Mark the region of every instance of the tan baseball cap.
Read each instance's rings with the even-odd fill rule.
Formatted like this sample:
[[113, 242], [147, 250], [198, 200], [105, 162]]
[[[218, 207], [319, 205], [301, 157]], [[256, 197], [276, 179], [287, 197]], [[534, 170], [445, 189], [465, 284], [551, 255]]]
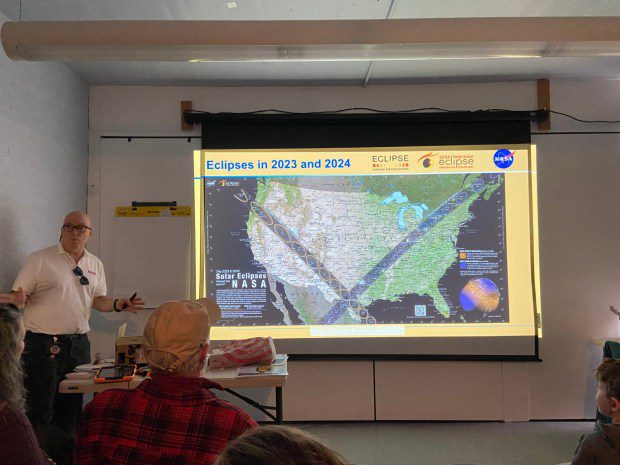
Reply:
[[217, 322], [221, 315], [221, 311], [216, 302], [210, 299], [201, 299], [192, 301], [173, 301], [164, 303], [154, 311], [148, 320], [144, 330], [144, 339], [143, 350], [149, 366], [153, 369], [172, 373], [184, 362], [201, 350], [207, 342], [211, 327]]

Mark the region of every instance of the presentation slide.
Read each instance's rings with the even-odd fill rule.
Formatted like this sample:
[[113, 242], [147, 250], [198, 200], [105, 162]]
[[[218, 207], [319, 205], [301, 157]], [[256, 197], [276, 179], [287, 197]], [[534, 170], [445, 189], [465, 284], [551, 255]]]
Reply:
[[200, 255], [197, 260], [198, 293], [217, 300], [223, 315], [211, 338], [221, 340], [270, 335], [276, 339], [307, 341], [309, 354], [313, 352], [311, 341], [321, 339], [349, 339], [353, 348], [360, 339], [487, 338], [491, 353], [515, 352], [496, 337], [518, 340], [516, 352], [529, 352], [522, 347], [523, 337], [533, 338], [536, 328], [536, 282], [537, 278], [535, 160], [532, 145], [509, 147], [416, 147], [301, 150], [211, 150], [196, 152], [196, 196], [202, 221], [197, 225]]

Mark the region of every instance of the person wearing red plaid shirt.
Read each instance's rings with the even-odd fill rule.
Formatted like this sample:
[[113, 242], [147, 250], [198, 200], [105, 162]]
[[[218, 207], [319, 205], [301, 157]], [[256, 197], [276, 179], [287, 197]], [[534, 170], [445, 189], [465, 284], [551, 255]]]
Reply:
[[166, 464], [185, 465], [212, 464], [228, 443], [246, 430], [257, 426], [256, 422], [243, 410], [216, 396], [209, 389], [223, 389], [219, 385], [200, 377], [206, 359], [209, 331], [222, 313], [216, 303], [208, 299], [194, 301], [168, 302], [160, 306], [150, 317], [145, 328], [143, 349], [147, 361], [154, 374], [133, 390], [110, 389], [99, 394], [85, 407], [74, 450], [74, 463], [84, 465], [110, 464], [117, 465], [162, 465]]

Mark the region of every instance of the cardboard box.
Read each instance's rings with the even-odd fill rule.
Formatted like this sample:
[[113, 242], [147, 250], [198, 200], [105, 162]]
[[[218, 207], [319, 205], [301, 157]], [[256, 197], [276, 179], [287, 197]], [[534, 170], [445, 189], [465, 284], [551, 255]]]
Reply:
[[115, 344], [115, 363], [118, 365], [126, 365], [130, 364], [145, 365], [146, 361], [142, 351], [142, 347], [144, 340], [144, 336], [125, 336], [125, 334], [127, 323], [125, 323], [119, 327]]

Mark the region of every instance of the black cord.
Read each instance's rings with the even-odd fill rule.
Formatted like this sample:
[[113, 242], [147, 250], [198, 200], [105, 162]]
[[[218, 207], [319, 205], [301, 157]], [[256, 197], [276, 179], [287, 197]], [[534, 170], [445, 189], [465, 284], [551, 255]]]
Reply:
[[550, 111], [549, 109], [550, 113], [561, 115], [572, 119], [579, 122], [586, 123], [607, 123], [611, 124], [620, 123], [620, 120], [586, 120], [580, 119], [568, 114], [551, 110]]
[[[492, 109], [466, 110], [452, 110], [436, 107], [426, 107], [404, 110], [382, 110], [364, 107], [353, 107], [336, 110], [332, 110], [312, 112], [297, 112], [275, 109], [268, 109], [246, 112], [241, 114], [249, 114], [274, 113], [296, 115], [308, 115], [335, 114], [356, 111], [363, 111], [375, 113], [392, 113], [403, 114], [428, 111], [439, 111], [448, 113], [455, 112], [468, 112], [472, 113], [481, 112], [503, 112], [512, 110], [491, 108]], [[613, 124], [620, 123], [620, 120], [586, 120], [578, 118], [566, 113], [550, 110], [548, 112], [567, 117], [576, 121], [583, 123], [593, 124], [598, 123]], [[195, 110], [186, 110], [185, 113], [196, 114], [210, 114], [212, 112]]]
[[382, 110], [364, 107], [354, 107], [337, 110], [333, 110], [314, 112], [307, 113], [293, 112], [273, 109], [248, 112], [251, 114], [255, 114], [267, 112], [274, 112], [288, 114], [330, 114], [343, 113], [353, 111], [363, 111], [377, 113], [409, 113], [425, 111], [459, 112], [459, 110], [450, 110], [434, 107], [427, 107], [405, 110], [398, 110], [394, 111], [390, 110]]
[[[363, 111], [375, 113], [410, 113], [428, 111], [456, 112], [460, 113], [465, 112], [484, 112], [507, 111], [511, 110], [498, 109], [462, 110], [452, 110], [436, 107], [423, 107], [414, 109], [402, 110], [382, 110], [364, 107], [352, 107], [343, 109], [312, 112], [297, 112], [275, 109], [269, 109], [259, 110], [241, 113], [242, 114], [278, 113], [282, 114], [303, 115], [332, 114], [343, 113], [353, 111]], [[186, 110], [185, 113], [196, 114], [212, 114], [212, 112], [196, 110]]]

